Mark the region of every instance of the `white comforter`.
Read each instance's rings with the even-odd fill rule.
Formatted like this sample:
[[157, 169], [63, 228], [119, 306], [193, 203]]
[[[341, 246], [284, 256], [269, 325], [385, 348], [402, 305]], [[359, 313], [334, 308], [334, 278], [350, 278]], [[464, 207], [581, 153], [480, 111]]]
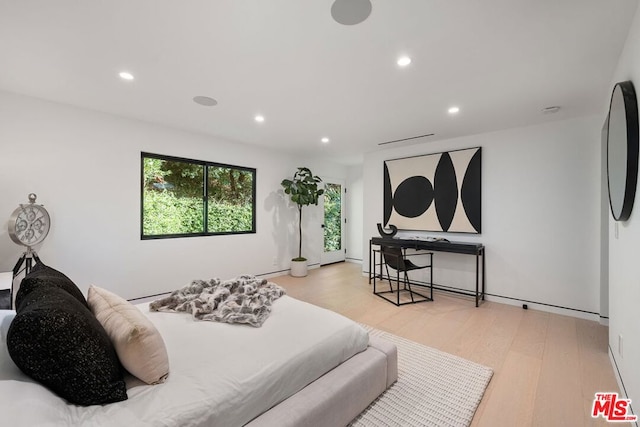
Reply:
[[138, 306], [154, 323], [164, 338], [168, 350], [171, 372], [166, 384], [147, 386], [132, 377], [128, 378], [128, 400], [103, 406], [82, 407], [71, 405], [22, 374], [11, 360], [7, 352], [5, 340], [12, 313], [0, 311], [1, 338], [0, 359], [0, 413], [4, 422], [11, 426], [221, 426], [226, 427], [241, 426], [288, 397], [368, 346], [368, 334], [354, 322], [332, 312], [285, 296], [274, 303], [272, 314], [260, 329], [245, 325], [197, 321], [183, 313], [150, 313], [146, 303]]

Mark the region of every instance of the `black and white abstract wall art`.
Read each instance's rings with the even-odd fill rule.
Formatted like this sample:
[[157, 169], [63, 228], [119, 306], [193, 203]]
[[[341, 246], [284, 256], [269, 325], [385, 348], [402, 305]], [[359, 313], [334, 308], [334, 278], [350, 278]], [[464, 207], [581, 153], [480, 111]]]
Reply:
[[481, 233], [481, 147], [385, 161], [384, 166], [384, 225], [391, 224], [402, 230], [412, 230], [475, 233]]

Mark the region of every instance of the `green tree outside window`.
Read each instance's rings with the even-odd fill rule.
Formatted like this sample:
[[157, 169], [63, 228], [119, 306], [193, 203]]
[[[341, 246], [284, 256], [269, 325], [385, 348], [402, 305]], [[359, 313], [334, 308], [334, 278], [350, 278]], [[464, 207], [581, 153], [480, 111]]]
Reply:
[[153, 238], [175, 237], [220, 234], [255, 233], [255, 169], [172, 157], [142, 152], [142, 218], [141, 235], [142, 239]]

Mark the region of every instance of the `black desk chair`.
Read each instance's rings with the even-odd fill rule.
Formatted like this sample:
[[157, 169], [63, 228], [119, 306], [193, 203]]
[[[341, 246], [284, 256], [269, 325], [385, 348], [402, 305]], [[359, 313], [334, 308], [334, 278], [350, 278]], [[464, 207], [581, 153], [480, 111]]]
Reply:
[[[433, 301], [433, 273], [432, 269], [433, 259], [433, 252], [417, 253], [413, 255], [427, 255], [430, 262], [426, 265], [417, 265], [407, 258], [406, 250], [398, 247], [386, 246], [381, 246], [381, 252], [386, 271], [390, 289], [390, 291], [378, 292], [374, 289], [375, 294], [398, 306], [406, 304], [428, 301]], [[425, 269], [430, 268], [430, 280], [428, 285], [430, 289], [430, 296], [424, 295], [416, 291], [412, 290], [410, 281], [408, 276], [408, 272], [414, 270]], [[411, 301], [400, 302], [400, 296], [402, 292], [408, 292], [410, 296]], [[393, 280], [388, 268], [390, 268], [396, 271], [396, 290], [393, 289]], [[396, 294], [395, 301], [382, 294], [392, 294]], [[403, 273], [402, 287], [401, 289], [400, 273]], [[413, 295], [417, 295], [420, 299], [416, 299]]]

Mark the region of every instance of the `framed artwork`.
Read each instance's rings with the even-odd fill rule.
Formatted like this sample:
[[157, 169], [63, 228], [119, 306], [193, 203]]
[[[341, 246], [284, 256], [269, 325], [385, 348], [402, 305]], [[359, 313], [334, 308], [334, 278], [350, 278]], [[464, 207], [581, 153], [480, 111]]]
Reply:
[[384, 161], [384, 225], [393, 224], [399, 229], [444, 232], [481, 233], [481, 147], [473, 148]]

